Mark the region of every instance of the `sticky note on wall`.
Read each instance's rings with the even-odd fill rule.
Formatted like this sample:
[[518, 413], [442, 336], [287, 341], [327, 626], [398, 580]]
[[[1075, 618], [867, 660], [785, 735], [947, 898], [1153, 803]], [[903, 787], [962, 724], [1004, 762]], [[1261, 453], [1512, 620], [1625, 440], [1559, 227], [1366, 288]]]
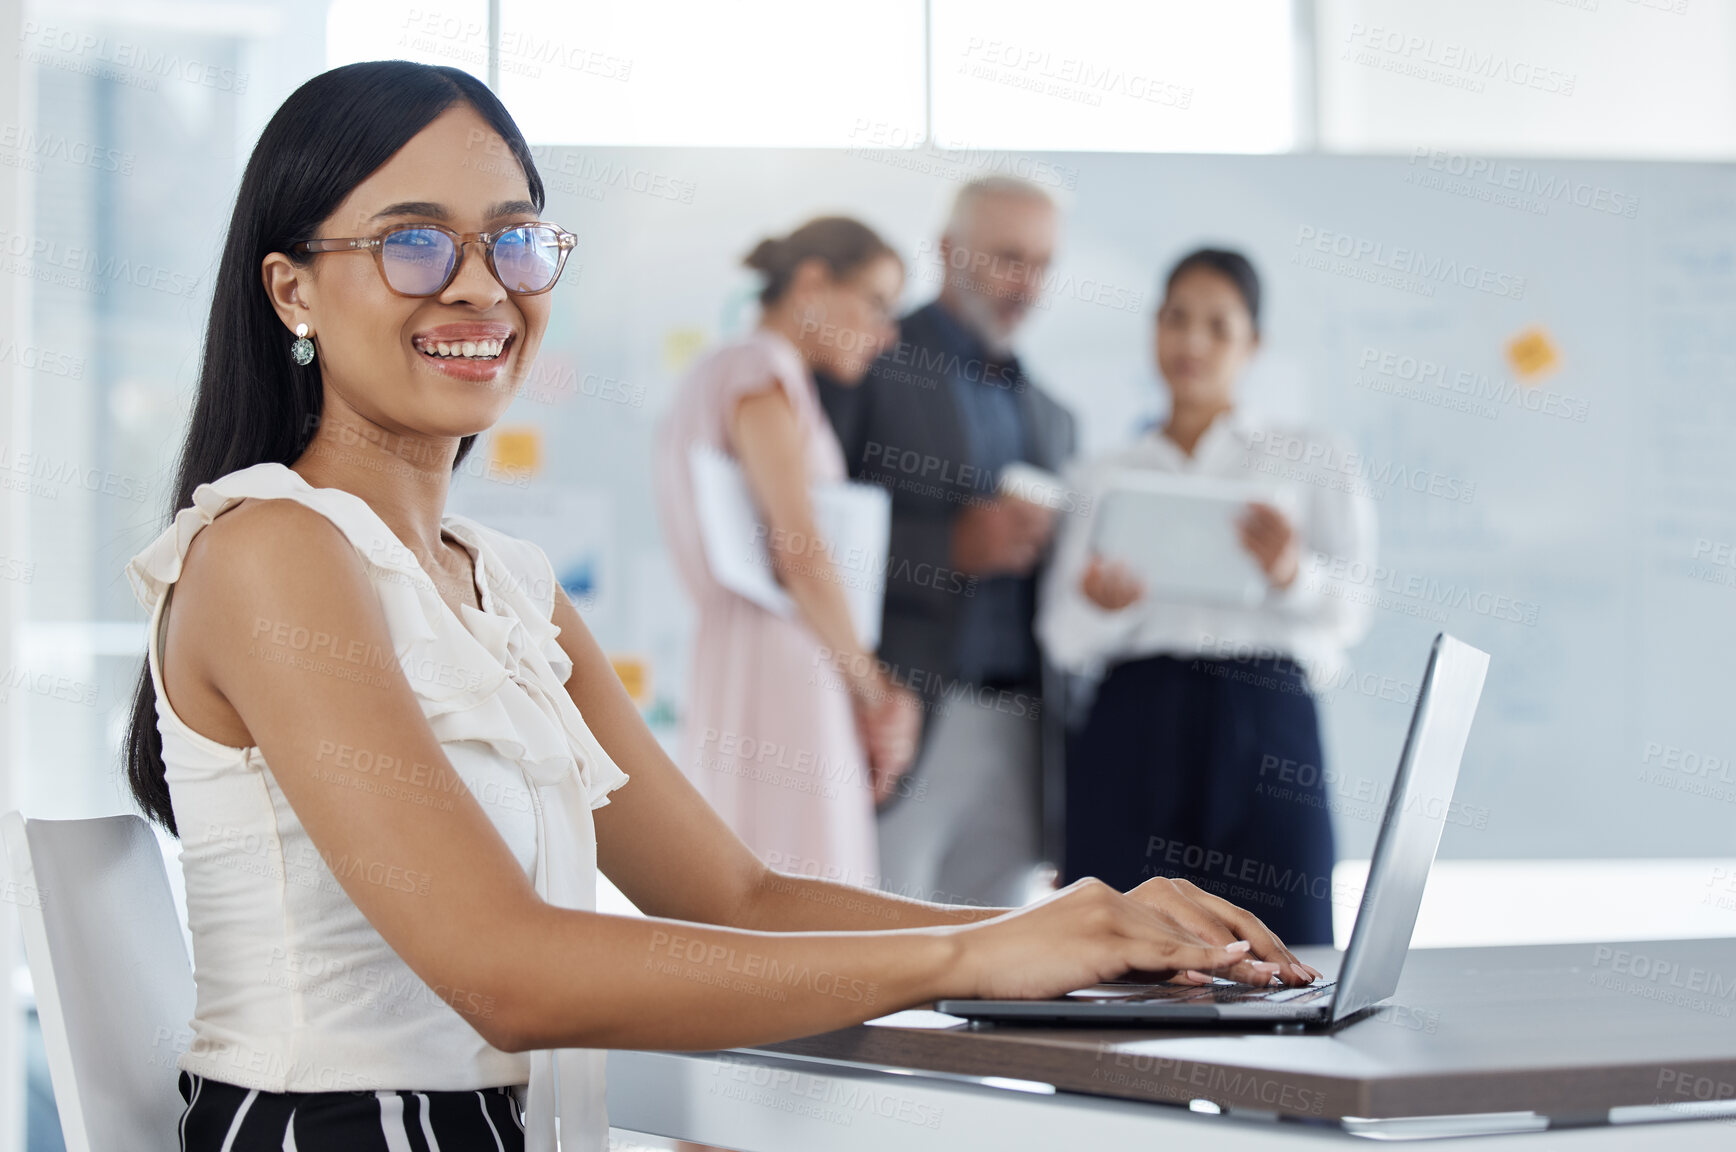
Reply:
[[608, 658], [615, 673], [636, 705], [643, 707], [650, 699], [650, 668], [648, 660], [636, 654], [620, 653], [610, 653]]
[[1527, 384], [1537, 381], [1557, 368], [1560, 362], [1559, 352], [1554, 341], [1546, 329], [1540, 326], [1533, 326], [1519, 333], [1506, 346], [1507, 359], [1520, 381]]
[[662, 345], [662, 359], [664, 371], [671, 376], [680, 375], [693, 361], [708, 341], [708, 334], [701, 328], [684, 326], [672, 328], [665, 332]]
[[541, 429], [533, 425], [502, 427], [495, 430], [490, 442], [491, 462], [496, 469], [507, 472], [537, 474], [542, 468], [542, 442]]

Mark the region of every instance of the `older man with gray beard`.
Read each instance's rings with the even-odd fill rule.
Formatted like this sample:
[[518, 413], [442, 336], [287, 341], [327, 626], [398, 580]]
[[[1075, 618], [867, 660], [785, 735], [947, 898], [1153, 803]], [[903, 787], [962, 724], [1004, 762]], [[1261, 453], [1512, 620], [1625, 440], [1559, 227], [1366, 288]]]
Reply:
[[1056, 514], [1050, 506], [1001, 492], [1002, 473], [1017, 462], [1059, 473], [1075, 450], [1071, 414], [1031, 382], [1013, 349], [1014, 336], [1039, 300], [1056, 239], [1058, 208], [1041, 187], [1009, 177], [987, 177], [962, 187], [938, 246], [942, 287], [937, 299], [902, 319], [898, 344], [882, 354], [859, 387], [819, 389], [854, 478], [881, 484], [892, 493], [892, 523], [880, 655], [895, 680], [921, 694], [928, 708], [921, 749], [910, 773], [879, 814], [880, 856], [884, 888], [927, 899], [1016, 907], [1028, 897], [1042, 849], [1044, 748], [1058, 749], [1059, 718], [1043, 707], [1044, 664], [1033, 634], [1037, 567], [1047, 552]]

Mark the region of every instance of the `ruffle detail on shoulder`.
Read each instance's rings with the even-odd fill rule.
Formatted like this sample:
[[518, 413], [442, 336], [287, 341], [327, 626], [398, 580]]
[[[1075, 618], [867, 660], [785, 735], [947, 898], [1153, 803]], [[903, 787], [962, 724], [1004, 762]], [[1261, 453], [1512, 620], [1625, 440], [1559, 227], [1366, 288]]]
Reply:
[[329, 517], [345, 534], [366, 562], [408, 584], [420, 577], [426, 579], [414, 557], [359, 496], [337, 489], [316, 489], [285, 465], [267, 462], [241, 469], [194, 488], [191, 505], [178, 511], [169, 527], [127, 563], [126, 574], [138, 600], [149, 611], [181, 574], [186, 553], [194, 536], [231, 506], [247, 498], [290, 498]]
[[629, 779], [597, 741], [563, 687], [573, 666], [558, 642], [559, 629], [539, 609], [482, 534], [468, 531], [482, 558], [483, 577], [501, 613], [489, 613], [463, 604], [463, 619], [456, 619], [415, 557], [362, 498], [340, 489], [313, 487], [286, 465], [264, 462], [201, 485], [163, 533], [129, 561], [126, 571], [137, 598], [150, 610], [179, 577], [191, 539], [230, 506], [246, 498], [291, 498], [332, 519], [372, 569], [372, 582], [386, 619], [396, 659], [439, 740], [480, 740], [521, 766], [537, 785], [559, 784], [576, 770], [584, 799], [592, 809], [608, 803], [607, 794]]

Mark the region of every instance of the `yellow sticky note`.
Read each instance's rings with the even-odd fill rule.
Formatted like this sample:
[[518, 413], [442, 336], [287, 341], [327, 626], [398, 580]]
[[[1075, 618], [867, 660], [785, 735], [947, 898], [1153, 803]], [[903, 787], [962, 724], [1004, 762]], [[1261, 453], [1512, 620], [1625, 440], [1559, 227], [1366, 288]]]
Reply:
[[669, 329], [664, 335], [662, 352], [663, 368], [669, 376], [678, 376], [683, 372], [707, 343], [707, 335], [703, 329], [695, 327], [677, 327]]
[[541, 429], [533, 425], [498, 428], [491, 438], [491, 461], [496, 469], [510, 472], [535, 474], [540, 471], [542, 463]]
[[651, 687], [649, 661], [640, 655], [624, 653], [612, 653], [608, 658], [615, 673], [636, 705], [642, 706], [649, 701]]
[[1558, 350], [1548, 331], [1540, 326], [1534, 326], [1521, 332], [1508, 343], [1506, 350], [1508, 361], [1522, 382], [1531, 383], [1559, 367], [1560, 358]]

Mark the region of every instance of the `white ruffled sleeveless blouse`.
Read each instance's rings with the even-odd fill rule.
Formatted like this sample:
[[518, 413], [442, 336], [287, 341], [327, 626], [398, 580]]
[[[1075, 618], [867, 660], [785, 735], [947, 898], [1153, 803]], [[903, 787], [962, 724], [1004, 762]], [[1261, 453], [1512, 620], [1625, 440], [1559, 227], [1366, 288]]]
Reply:
[[[530, 1152], [554, 1152], [557, 1115], [563, 1148], [600, 1152], [607, 1147], [603, 1051], [582, 1048], [509, 1053], [490, 1047], [451, 1006], [455, 1000], [485, 1012], [481, 995], [465, 989], [430, 988], [408, 968], [350, 900], [333, 873], [347, 862], [321, 858], [257, 749], [222, 745], [190, 729], [170, 708], [160, 668], [160, 624], [191, 539], [225, 509], [246, 498], [294, 500], [329, 517], [360, 553], [384, 610], [397, 661], [451, 763], [549, 904], [594, 911], [596, 850], [591, 811], [628, 779], [591, 732], [563, 685], [573, 671], [551, 619], [557, 580], [541, 548], [452, 514], [442, 524], [473, 553], [482, 610], [464, 604], [455, 616], [417, 560], [363, 499], [341, 489], [315, 488], [284, 464], [265, 463], [233, 472], [194, 490], [192, 504], [125, 569], [136, 595], [151, 613], [147, 644], [167, 779], [180, 838], [197, 992], [190, 1042], [177, 1067], [213, 1079], [273, 1092], [325, 1092], [389, 1088], [449, 1091], [522, 1084]], [[321, 747], [347, 786], [385, 792], [410, 769], [366, 751]], [[290, 636], [291, 648], [336, 676], [381, 675], [339, 654], [340, 639]], [[367, 878], [409, 891], [423, 881], [402, 872]]]

